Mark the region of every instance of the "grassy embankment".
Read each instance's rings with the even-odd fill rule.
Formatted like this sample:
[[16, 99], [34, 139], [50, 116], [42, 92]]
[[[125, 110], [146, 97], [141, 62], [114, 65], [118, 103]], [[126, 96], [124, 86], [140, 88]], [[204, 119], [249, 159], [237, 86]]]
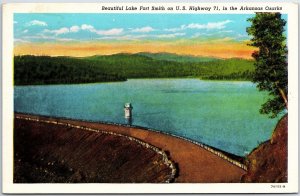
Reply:
[[91, 83], [113, 81], [125, 81], [131, 78], [198, 78], [212, 80], [250, 80], [254, 68], [253, 61], [241, 59], [221, 59], [180, 56], [172, 54], [158, 53], [159, 54], [141, 53], [136, 54], [120, 54], [105, 56], [96, 56], [80, 58], [68, 57], [31, 56], [14, 56], [14, 71], [15, 85], [55, 84], [64, 84]]

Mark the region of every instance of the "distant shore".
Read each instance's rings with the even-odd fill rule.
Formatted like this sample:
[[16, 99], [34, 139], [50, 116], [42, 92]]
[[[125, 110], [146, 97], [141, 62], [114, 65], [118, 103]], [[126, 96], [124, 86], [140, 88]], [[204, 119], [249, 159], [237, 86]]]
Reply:
[[33, 85], [56, 84], [73, 84], [101, 82], [122, 81], [135, 78], [185, 78], [190, 77], [207, 79], [212, 80], [251, 80], [254, 68], [253, 61], [244, 59], [235, 58], [229, 59], [203, 58], [182, 56], [174, 54], [155, 54], [147, 53], [127, 54], [122, 53], [112, 55], [94, 56], [79, 58], [63, 56], [59, 57], [26, 55], [18, 56], [14, 56], [14, 84], [19, 85]]
[[81, 127], [111, 132], [118, 134], [120, 134], [134, 138], [154, 146], [167, 153], [168, 157], [175, 163], [177, 171], [175, 182], [204, 183], [214, 183], [219, 182], [223, 183], [230, 182], [240, 182], [242, 175], [246, 173], [244, 164], [240, 163], [241, 158], [208, 146], [181, 138], [154, 131], [144, 129], [137, 127], [125, 126], [92, 122], [80, 121], [75, 120], [58, 118], [39, 116], [25, 114], [15, 113], [15, 118], [36, 120], [54, 125], [53, 124], [58, 123], [72, 126], [73, 127]]
[[27, 84], [14, 84], [15, 87], [30, 86], [43, 86], [62, 85], [83, 85], [100, 84], [115, 83], [124, 82], [128, 82], [128, 80], [135, 80], [139, 79], [148, 80], [153, 80], [157, 79], [161, 80], [166, 79], [164, 80], [177, 79], [197, 79], [202, 81], [221, 82], [253, 82], [249, 79], [213, 79], [202, 77], [192, 77], [186, 76], [188, 77], [165, 77], [161, 78], [157, 77], [153, 77], [135, 78], [128, 78], [124, 80], [114, 81], [108, 81], [92, 82], [74, 83], [50, 83], [44, 84], [46, 83]]

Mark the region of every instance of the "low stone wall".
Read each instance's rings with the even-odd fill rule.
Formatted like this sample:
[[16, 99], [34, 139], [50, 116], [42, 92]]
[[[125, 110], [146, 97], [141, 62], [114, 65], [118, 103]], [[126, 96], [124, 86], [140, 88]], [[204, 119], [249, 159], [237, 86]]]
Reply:
[[170, 160], [169, 159], [166, 153], [162, 150], [154, 146], [140, 140], [136, 139], [136, 138], [124, 135], [109, 131], [106, 131], [95, 129], [82, 126], [70, 124], [71, 123], [64, 123], [54, 120], [47, 120], [36, 118], [23, 117], [18, 115], [15, 115], [15, 118], [25, 120], [39, 122], [51, 124], [60, 125], [83, 130], [87, 131], [98, 132], [104, 134], [115, 135], [113, 136], [123, 137], [131, 141], [133, 141], [139, 144], [148, 149], [150, 149], [162, 156], [162, 159], [165, 165], [171, 169], [171, 174], [165, 182], [168, 183], [174, 180], [177, 172], [176, 168], [173, 162]]
[[199, 142], [185, 138], [181, 136], [176, 135], [164, 132], [153, 129], [138, 126], [126, 125], [121, 124], [117, 123], [115, 123], [99, 122], [101, 123], [114, 125], [130, 127], [137, 128], [139, 128], [151, 131], [156, 132], [163, 134], [169, 135], [173, 137], [179, 138], [183, 140], [187, 141], [199, 146], [208, 151], [231, 163], [232, 164], [237, 166], [241, 168], [246, 171], [247, 171], [247, 166], [244, 164], [240, 163], [240, 162], [233, 159], [227, 156], [221, 152], [210, 147], [209, 146]]
[[[247, 171], [247, 166], [244, 164], [240, 163], [240, 162], [233, 159], [227, 156], [221, 152], [210, 147], [209, 146], [199, 142], [185, 138], [181, 136], [176, 135], [152, 129], [142, 127], [126, 125], [124, 126], [140, 128], [145, 129], [151, 131], [160, 133], [172, 136], [173, 137], [179, 138], [186, 141], [190, 142], [197, 145], [210, 152], [218, 156], [234, 165], [235, 165], [241, 168], [246, 171]], [[112, 123], [108, 123], [110, 124], [119, 125], [119, 126], [123, 126], [122, 124]]]
[[[145, 129], [146, 130], [156, 132], [178, 138], [189, 142], [199, 146], [204, 149], [216, 155], [232, 164], [237, 166], [241, 168], [246, 171], [247, 171], [247, 166], [227, 156], [221, 152], [210, 147], [209, 146], [199, 142], [195, 141], [176, 135], [168, 133], [167, 133], [153, 129], [138, 126], [119, 124], [120, 123], [102, 122], [98, 122], [100, 123], [112, 125], [123, 126], [128, 127]], [[73, 125], [71, 124], [67, 124], [56, 121], [42, 120], [43, 122], [71, 126], [71, 127], [80, 128], [80, 126]], [[119, 134], [112, 132], [105, 132], [109, 134], [119, 135], [125, 137], [131, 138], [135, 141], [136, 140], [151, 146], [151, 145], [136, 139], [132, 137]], [[15, 116], [24, 119], [36, 121], [40, 121], [40, 119], [34, 118], [22, 117], [17, 115]], [[90, 131], [98, 131], [100, 130], [87, 128], [85, 127], [81, 127], [81, 128], [86, 130], [90, 129]], [[167, 156], [164, 151], [159, 150], [158, 148], [154, 147], [155, 148], [164, 153], [167, 158]], [[173, 167], [175, 171], [174, 175], [176, 174], [176, 170], [173, 164], [172, 168]], [[68, 119], [66, 118], [61, 118], [64, 119]]]

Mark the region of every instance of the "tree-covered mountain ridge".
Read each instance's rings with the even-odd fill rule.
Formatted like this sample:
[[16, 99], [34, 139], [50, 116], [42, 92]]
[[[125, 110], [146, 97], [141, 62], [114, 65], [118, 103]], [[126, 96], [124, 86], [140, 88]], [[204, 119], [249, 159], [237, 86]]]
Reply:
[[217, 80], [251, 80], [254, 69], [253, 61], [251, 60], [233, 58], [231, 59], [220, 59], [207, 57], [185, 56], [168, 53], [142, 53], [130, 54], [120, 53], [111, 55], [98, 55], [86, 57], [70, 57], [64, 56], [60, 57], [40, 56], [26, 55], [14, 57], [14, 81], [15, 85], [55, 84], [95, 83], [99, 82], [120, 81], [125, 81], [132, 78], [185, 78], [189, 77], [193, 78]]

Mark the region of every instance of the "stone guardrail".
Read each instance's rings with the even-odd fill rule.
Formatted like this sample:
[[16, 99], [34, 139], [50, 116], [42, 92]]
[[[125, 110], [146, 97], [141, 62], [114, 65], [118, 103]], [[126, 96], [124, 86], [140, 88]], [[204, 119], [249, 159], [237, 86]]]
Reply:
[[176, 178], [175, 177], [177, 171], [175, 166], [173, 162], [170, 160], [169, 159], [166, 153], [162, 150], [154, 146], [140, 140], [136, 139], [136, 138], [124, 135], [109, 131], [106, 131], [95, 129], [82, 126], [70, 124], [71, 123], [64, 123], [56, 121], [51, 120], [44, 120], [36, 118], [23, 117], [19, 116], [16, 115], [16, 118], [25, 120], [39, 122], [51, 124], [60, 125], [83, 130], [101, 133], [109, 135], [112, 135], [120, 137], [124, 137], [141, 145], [146, 148], [149, 149], [153, 150], [153, 151], [162, 156], [162, 159], [165, 165], [171, 169], [171, 174], [167, 180], [164, 182], [169, 183]]
[[[106, 122], [101, 122], [101, 121], [97, 123], [99, 123], [111, 125], [125, 126], [126, 127], [139, 128], [154, 132], [157, 132], [163, 134], [172, 136], [192, 143], [199, 146], [204, 149], [216, 155], [234, 165], [239, 167], [244, 170], [247, 171], [247, 166], [227, 156], [221, 152], [212, 148], [207, 145], [204, 144], [187, 138], [169, 133], [164, 132], [157, 130], [143, 127], [131, 125], [122, 124], [118, 123]], [[61, 118], [67, 120], [71, 120], [73, 119]], [[21, 117], [24, 118], [28, 118], [26, 117]], [[77, 120], [80, 121], [82, 120]], [[97, 122], [92, 122], [95, 123]], [[45, 117], [47, 117], [46, 115]], [[60, 123], [59, 121], [58, 123]], [[63, 124], [62, 122], [61, 124]], [[114, 134], [116, 134], [115, 132]], [[128, 135], [127, 137], [129, 137]], [[176, 174], [176, 171], [175, 172]]]
[[199, 146], [204, 149], [216, 155], [234, 165], [239, 167], [244, 170], [247, 171], [247, 166], [227, 156], [221, 152], [212, 148], [207, 145], [204, 144], [187, 138], [169, 133], [160, 131], [158, 130], [148, 128], [144, 127], [137, 126], [131, 125], [126, 125], [118, 123], [106, 122], [98, 122], [100, 123], [114, 125], [129, 127], [136, 128], [140, 128], [146, 130], [163, 134], [178, 138], [189, 142]]
[[[210, 147], [202, 143], [185, 138], [181, 136], [174, 135], [169, 133], [164, 133], [164, 134], [170, 135], [174, 137], [181, 138], [179, 139], [185, 140], [199, 146], [208, 151], [212, 153], [229, 162], [232, 164], [237, 166], [241, 168], [246, 171], [247, 171], [247, 166], [237, 161], [232, 159], [225, 155], [221, 152]], [[158, 131], [156, 131], [160, 133], [162, 132]]]

